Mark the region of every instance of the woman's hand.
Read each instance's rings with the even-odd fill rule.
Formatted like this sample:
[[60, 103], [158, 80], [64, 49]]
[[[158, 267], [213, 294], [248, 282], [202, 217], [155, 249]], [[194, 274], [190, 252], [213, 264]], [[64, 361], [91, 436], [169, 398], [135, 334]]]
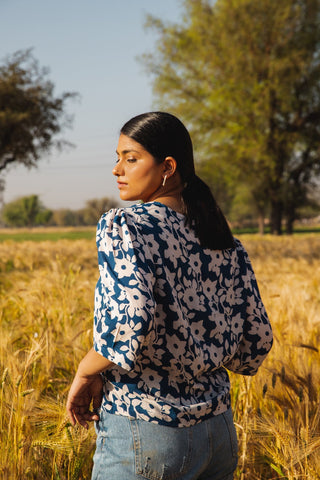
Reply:
[[[95, 421], [99, 420], [99, 416], [94, 411], [99, 408], [101, 404], [103, 393], [102, 394], [103, 381], [99, 373], [105, 371], [113, 365], [110, 361], [99, 354], [92, 348], [83, 359], [80, 363], [79, 367], [70, 389], [66, 407], [68, 415], [73, 426], [77, 423], [88, 429], [88, 421]], [[93, 411], [90, 410], [91, 401]]]
[[[73, 426], [74, 426], [78, 423], [85, 428], [88, 429], [88, 422], [93, 421], [99, 421], [99, 416], [94, 411], [100, 407], [102, 399], [102, 392], [103, 382], [100, 374], [96, 374], [86, 377], [81, 376], [78, 371], [71, 386], [68, 397], [66, 407], [68, 415]], [[89, 409], [92, 402], [92, 411]]]

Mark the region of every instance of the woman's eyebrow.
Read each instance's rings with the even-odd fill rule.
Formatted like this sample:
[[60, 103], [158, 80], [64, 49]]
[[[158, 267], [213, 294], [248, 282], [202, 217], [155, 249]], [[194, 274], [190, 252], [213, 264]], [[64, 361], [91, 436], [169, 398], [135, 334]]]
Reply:
[[[126, 154], [131, 152], [140, 153], [136, 150], [132, 149], [127, 149], [129, 150], [124, 150], [120, 152], [122, 154]], [[119, 154], [120, 153], [116, 150], [116, 154], [119, 155]]]

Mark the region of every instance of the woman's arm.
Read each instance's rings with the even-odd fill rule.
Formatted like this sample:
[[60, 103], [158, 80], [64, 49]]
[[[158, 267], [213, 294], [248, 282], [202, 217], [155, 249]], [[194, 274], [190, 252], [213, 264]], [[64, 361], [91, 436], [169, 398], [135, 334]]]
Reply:
[[[73, 426], [75, 426], [77, 422], [85, 428], [88, 428], [88, 421], [99, 420], [99, 416], [95, 413], [95, 409], [99, 408], [101, 404], [103, 382], [100, 373], [108, 369], [113, 363], [101, 355], [92, 348], [82, 360], [80, 363], [69, 392], [66, 408], [68, 415]], [[93, 410], [90, 410], [91, 401]]]
[[228, 369], [236, 373], [247, 375], [255, 375], [271, 348], [273, 343], [273, 337], [272, 328], [268, 316], [261, 298], [255, 275], [247, 253], [238, 240], [238, 254], [240, 269], [242, 276], [239, 283], [244, 285], [243, 292], [243, 297], [245, 308], [243, 314], [244, 318], [242, 339], [236, 352], [229, 362], [223, 365]]
[[81, 361], [78, 368], [77, 375], [78, 373], [82, 376], [86, 377], [90, 376], [106, 371], [113, 363], [94, 350], [92, 347], [87, 354]]

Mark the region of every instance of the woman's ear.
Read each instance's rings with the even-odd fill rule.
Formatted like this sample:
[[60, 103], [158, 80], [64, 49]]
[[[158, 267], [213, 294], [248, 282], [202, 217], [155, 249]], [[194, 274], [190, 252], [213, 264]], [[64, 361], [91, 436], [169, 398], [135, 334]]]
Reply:
[[163, 173], [169, 178], [174, 174], [177, 168], [177, 163], [175, 159], [173, 157], [169, 156], [170, 157], [166, 157], [163, 163], [164, 169]]

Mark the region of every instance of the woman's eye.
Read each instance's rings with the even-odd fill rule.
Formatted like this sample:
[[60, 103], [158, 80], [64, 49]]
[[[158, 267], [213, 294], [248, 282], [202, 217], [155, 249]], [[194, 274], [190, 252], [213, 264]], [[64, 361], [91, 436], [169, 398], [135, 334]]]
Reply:
[[[127, 158], [126, 161], [130, 163], [135, 163], [137, 161], [136, 158]], [[117, 158], [115, 161], [116, 165], [117, 164], [122, 160], [119, 158]]]

